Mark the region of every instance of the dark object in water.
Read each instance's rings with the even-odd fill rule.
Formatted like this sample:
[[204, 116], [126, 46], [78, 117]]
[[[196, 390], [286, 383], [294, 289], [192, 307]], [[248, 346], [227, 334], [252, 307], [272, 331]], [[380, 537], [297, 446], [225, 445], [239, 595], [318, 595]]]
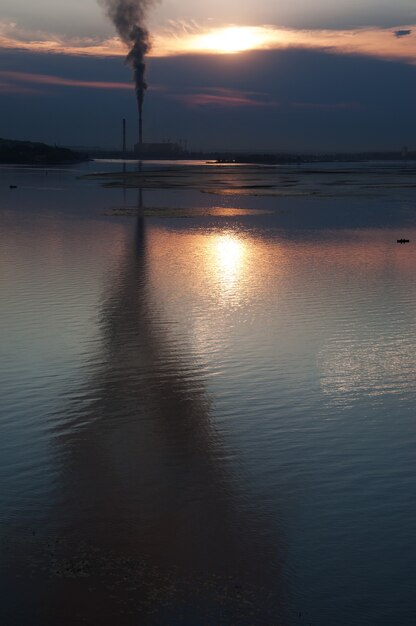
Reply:
[[12, 189], [17, 189], [17, 185], [10, 185], [9, 188]]
[[401, 238], [403, 239], [399, 239], [398, 238], [397, 243], [402, 244], [410, 243], [410, 240], [406, 239]]

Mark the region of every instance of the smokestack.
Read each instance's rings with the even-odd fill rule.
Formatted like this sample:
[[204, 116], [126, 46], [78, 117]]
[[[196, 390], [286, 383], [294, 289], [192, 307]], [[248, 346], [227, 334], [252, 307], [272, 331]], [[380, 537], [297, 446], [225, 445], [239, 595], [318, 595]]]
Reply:
[[142, 145], [143, 143], [143, 103], [140, 103], [139, 106], [139, 145]]
[[123, 155], [126, 156], [127, 149], [126, 136], [126, 120], [127, 119], [123, 118]]
[[156, 0], [99, 0], [100, 4], [104, 6], [108, 15], [115, 25], [120, 36], [123, 41], [130, 49], [125, 61], [133, 67], [135, 86], [139, 115], [139, 143], [143, 143], [143, 104], [147, 85], [145, 79], [145, 73], [146, 69], [145, 58], [151, 47], [149, 33], [146, 27], [146, 19], [149, 8], [154, 4]]

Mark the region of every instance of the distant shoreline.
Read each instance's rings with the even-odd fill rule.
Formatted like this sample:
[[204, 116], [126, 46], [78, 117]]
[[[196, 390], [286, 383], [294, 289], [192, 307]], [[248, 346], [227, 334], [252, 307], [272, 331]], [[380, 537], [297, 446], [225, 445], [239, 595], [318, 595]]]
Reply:
[[197, 151], [199, 152], [183, 151], [175, 155], [171, 153], [157, 153], [144, 156], [132, 151], [126, 152], [93, 148], [89, 149], [80, 147], [75, 149], [35, 142], [4, 139], [0, 138], [0, 165], [16, 165], [49, 166], [109, 159], [143, 161], [204, 161], [208, 164], [287, 165], [306, 165], [328, 163], [349, 163], [394, 162], [406, 165], [416, 162], [416, 153], [405, 150], [393, 152], [382, 151], [317, 153], [292, 153], [282, 152], [270, 153], [222, 151], [209, 152]]
[[77, 152], [70, 149], [56, 146], [50, 146], [46, 144], [21, 141], [9, 140], [0, 138], [0, 165], [21, 165], [44, 166], [49, 166], [83, 162], [89, 160], [89, 155]]
[[[390, 161], [406, 163], [416, 161], [416, 152], [394, 152], [382, 151], [378, 152], [372, 151], [361, 152], [305, 153], [288, 153], [284, 152], [268, 153], [236, 152], [232, 151], [198, 152], [185, 151], [177, 155], [158, 153], [146, 156], [130, 151], [125, 153], [115, 150], [101, 150], [93, 148], [85, 151], [89, 158], [98, 159], [139, 160], [144, 162], [157, 160], [164, 161], [202, 161], [218, 163], [235, 164], [293, 165], [300, 164], [325, 163], [360, 163], [376, 161]], [[83, 149], [79, 148], [80, 152], [84, 153]]]

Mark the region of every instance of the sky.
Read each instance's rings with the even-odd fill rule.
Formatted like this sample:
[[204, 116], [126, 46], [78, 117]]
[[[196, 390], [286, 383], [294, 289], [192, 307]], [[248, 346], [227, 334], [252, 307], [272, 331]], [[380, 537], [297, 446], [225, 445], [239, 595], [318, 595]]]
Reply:
[[[416, 150], [416, 4], [413, 0], [351, 0], [344, 2], [325, 0], [294, 0], [284, 3], [277, 0], [212, 0], [208, 3], [192, 0], [161, 0], [148, 10], [148, 27], [153, 41], [147, 68], [148, 91], [145, 101], [145, 140], [150, 141], [185, 139], [194, 150], [317, 151], [398, 150], [404, 145]], [[124, 62], [126, 48], [97, 0], [3, 0], [0, 21], [0, 137], [36, 140], [63, 145], [120, 147], [122, 117], [127, 119], [130, 146], [137, 135], [137, 117], [131, 70]]]

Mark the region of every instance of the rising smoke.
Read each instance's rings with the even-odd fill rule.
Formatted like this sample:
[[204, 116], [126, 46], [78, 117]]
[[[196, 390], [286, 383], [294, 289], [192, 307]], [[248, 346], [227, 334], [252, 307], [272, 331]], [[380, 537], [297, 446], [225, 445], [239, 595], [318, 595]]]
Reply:
[[105, 9], [108, 15], [113, 22], [122, 40], [130, 49], [125, 61], [133, 67], [136, 92], [139, 111], [140, 129], [140, 142], [142, 142], [142, 112], [144, 99], [147, 86], [145, 78], [146, 65], [145, 58], [151, 47], [149, 33], [146, 27], [146, 19], [149, 8], [154, 4], [156, 0], [99, 0], [99, 2]]

